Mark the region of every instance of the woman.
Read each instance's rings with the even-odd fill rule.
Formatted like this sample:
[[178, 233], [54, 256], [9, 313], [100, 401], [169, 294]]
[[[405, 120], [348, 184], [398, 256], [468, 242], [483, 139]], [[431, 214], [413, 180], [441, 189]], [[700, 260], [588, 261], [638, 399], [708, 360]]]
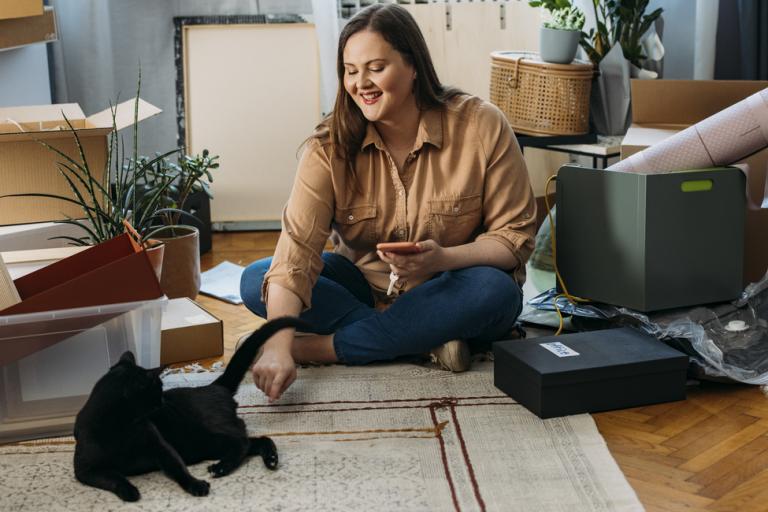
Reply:
[[[295, 362], [336, 362], [362, 364], [432, 351], [444, 368], [460, 372], [469, 366], [467, 342], [495, 340], [511, 331], [521, 308], [525, 263], [533, 247], [535, 204], [521, 151], [503, 114], [491, 104], [439, 84], [423, 35], [409, 12], [396, 4], [374, 4], [351, 18], [340, 35], [337, 68], [340, 85], [333, 112], [308, 140], [282, 220], [282, 230], [274, 257], [252, 263], [243, 274], [240, 291], [248, 309], [266, 318], [300, 314], [319, 333], [294, 340], [294, 332], [283, 330], [266, 343], [252, 370], [255, 384], [272, 399], [277, 399], [296, 378]], [[377, 251], [376, 242], [417, 241], [420, 253], [406, 255]], [[330, 235], [335, 251], [322, 252]]]

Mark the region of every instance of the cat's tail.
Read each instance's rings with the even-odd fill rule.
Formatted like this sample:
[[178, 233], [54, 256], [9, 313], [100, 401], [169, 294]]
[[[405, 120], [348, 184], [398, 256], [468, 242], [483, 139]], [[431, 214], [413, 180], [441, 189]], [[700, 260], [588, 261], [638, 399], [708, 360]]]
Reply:
[[259, 349], [269, 338], [282, 329], [291, 327], [300, 329], [306, 332], [311, 332], [312, 328], [306, 323], [294, 317], [281, 317], [267, 322], [247, 338], [235, 352], [222, 375], [215, 380], [212, 384], [223, 386], [233, 394], [236, 392], [242, 379], [255, 359]]

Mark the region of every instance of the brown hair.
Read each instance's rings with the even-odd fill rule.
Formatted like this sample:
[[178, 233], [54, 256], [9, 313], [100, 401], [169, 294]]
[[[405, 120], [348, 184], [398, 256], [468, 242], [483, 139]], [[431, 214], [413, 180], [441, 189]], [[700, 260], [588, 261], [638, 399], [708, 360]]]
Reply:
[[354, 160], [364, 139], [368, 122], [344, 87], [345, 68], [343, 62], [343, 53], [349, 38], [357, 32], [368, 30], [378, 33], [391, 45], [416, 72], [417, 78], [414, 85], [414, 94], [417, 107], [421, 110], [443, 107], [448, 99], [463, 93], [457, 89], [444, 86], [439, 81], [425, 40], [415, 20], [406, 9], [396, 4], [373, 4], [357, 13], [346, 25], [341, 32], [338, 45], [337, 58], [338, 89], [334, 109], [318, 127], [315, 136], [324, 139], [328, 136], [334, 156], [346, 160], [350, 171], [354, 174]]

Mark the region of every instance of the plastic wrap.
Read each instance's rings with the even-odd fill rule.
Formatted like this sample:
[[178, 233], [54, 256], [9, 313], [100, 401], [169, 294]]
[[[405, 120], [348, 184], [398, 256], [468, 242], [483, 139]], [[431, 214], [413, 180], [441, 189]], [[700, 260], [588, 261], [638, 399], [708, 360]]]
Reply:
[[[572, 304], [564, 297], [558, 297], [555, 289], [547, 290], [527, 303], [537, 310], [554, 311], [555, 300], [563, 315], [573, 315], [572, 326], [590, 328], [623, 325], [634, 325], [661, 340], [688, 354], [703, 377], [724, 378], [744, 383], [764, 385], [768, 384], [768, 275], [760, 281], [747, 286], [738, 300], [732, 302], [691, 308], [684, 308], [653, 313], [647, 315], [633, 310], [598, 303]], [[524, 321], [535, 321], [535, 312], [529, 312]]]

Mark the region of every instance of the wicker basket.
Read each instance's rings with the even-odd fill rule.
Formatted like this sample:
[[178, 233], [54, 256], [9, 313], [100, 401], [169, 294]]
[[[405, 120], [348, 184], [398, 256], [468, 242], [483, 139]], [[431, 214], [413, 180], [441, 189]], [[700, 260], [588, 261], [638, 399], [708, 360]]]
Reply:
[[492, 52], [490, 96], [492, 102], [504, 112], [515, 132], [531, 135], [574, 135], [588, 133], [590, 89], [594, 72], [592, 64], [585, 61], [575, 61], [571, 64], [554, 64], [541, 61], [538, 54], [518, 52]]

